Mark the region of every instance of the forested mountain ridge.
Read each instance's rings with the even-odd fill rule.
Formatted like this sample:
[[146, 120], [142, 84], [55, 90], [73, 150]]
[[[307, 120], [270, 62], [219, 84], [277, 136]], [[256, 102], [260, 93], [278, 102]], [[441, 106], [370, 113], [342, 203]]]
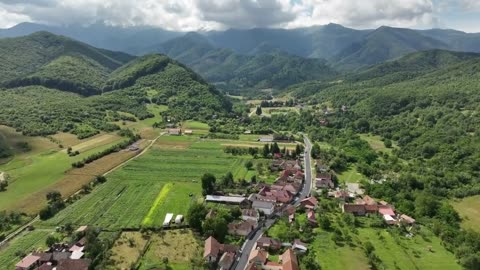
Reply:
[[89, 95], [101, 93], [101, 86], [109, 73], [126, 63], [135, 58], [127, 54], [98, 49], [86, 44], [61, 36], [57, 36], [47, 32], [39, 32], [25, 37], [0, 39], [0, 56], [1, 60], [0, 69], [0, 83], [9, 87], [35, 85], [42, 85], [62, 90], [75, 92], [85, 95]]
[[174, 39], [151, 49], [165, 54], [185, 64], [201, 75], [207, 80], [218, 85], [218, 87], [227, 90], [234, 90], [244, 88], [277, 88], [281, 89], [293, 84], [306, 80], [321, 79], [329, 80], [338, 74], [326, 64], [326, 60], [305, 58], [289, 54], [276, 49], [266, 48], [256, 48], [260, 51], [253, 55], [240, 54], [230, 49], [215, 48], [213, 44], [206, 37], [196, 33], [190, 33], [184, 36]]
[[[198, 51], [198, 44], [186, 43], [180, 47], [187, 51], [194, 46], [198, 53], [197, 56], [191, 52], [186, 53], [189, 57], [196, 56], [198, 60], [210, 45], [217, 49], [229, 49], [241, 55], [255, 55], [277, 50], [305, 58], [322, 58], [327, 60], [333, 65], [340, 69], [355, 69], [397, 58], [409, 53], [421, 50], [440, 49], [469, 52], [480, 52], [480, 34], [470, 33], [447, 29], [416, 30], [403, 28], [383, 27], [376, 29], [359, 30], [345, 27], [337, 24], [332, 24], [292, 29], [270, 29], [258, 28], [241, 30], [237, 29], [231, 29], [223, 31], [217, 31], [190, 33], [173, 32], [160, 29], [136, 27], [128, 28], [108, 26], [97, 24], [86, 26], [75, 25], [59, 27], [27, 23], [23, 23], [9, 29], [0, 29], [0, 37], [10, 37], [27, 35], [42, 30], [64, 35], [86, 42], [94, 46], [101, 47], [112, 50], [118, 50], [137, 55], [160, 52], [159, 48], [176, 38], [196, 35], [201, 36], [208, 41], [207, 46]], [[173, 54], [166, 53], [183, 63], [193, 61], [194, 59], [185, 59], [177, 53]]]
[[[117, 112], [125, 112], [133, 114], [140, 120], [154, 116], [147, 109], [146, 104], [168, 105], [170, 109], [163, 114], [172, 116], [176, 119], [204, 119], [216, 114], [225, 114], [230, 108], [230, 103], [223, 95], [188, 68], [164, 55], [153, 54], [138, 58], [130, 55], [98, 49], [70, 39], [48, 33], [40, 32], [27, 37], [11, 39], [0, 39], [0, 58], [13, 60], [15, 55], [19, 59], [14, 67], [4, 62], [0, 69], [4, 81], [0, 103], [0, 123], [13, 127], [27, 135], [49, 135], [59, 131], [75, 133], [81, 137], [91, 136], [100, 130], [112, 131], [120, 128], [111, 122], [118, 121]], [[15, 46], [25, 49], [21, 56]], [[126, 60], [132, 60], [125, 64]]]

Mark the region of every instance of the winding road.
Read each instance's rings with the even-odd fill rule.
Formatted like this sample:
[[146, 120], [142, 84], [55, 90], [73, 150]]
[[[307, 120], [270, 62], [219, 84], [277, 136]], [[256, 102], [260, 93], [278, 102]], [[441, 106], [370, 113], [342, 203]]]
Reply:
[[[242, 247], [240, 252], [240, 256], [234, 265], [231, 269], [240, 270], [246, 269], [248, 263], [248, 259], [251, 252], [255, 247], [256, 243], [263, 234], [266, 231], [273, 225], [278, 218], [278, 216], [274, 216], [273, 218], [268, 218], [265, 222], [261, 229], [257, 230], [255, 234], [248, 239], [247, 240]], [[293, 206], [298, 206], [301, 200], [309, 196], [311, 192], [312, 186], [312, 180], [311, 157], [311, 151], [312, 145], [310, 141], [306, 135], [303, 135], [305, 146], [304, 168], [305, 174], [305, 180], [304, 185], [298, 196]]]

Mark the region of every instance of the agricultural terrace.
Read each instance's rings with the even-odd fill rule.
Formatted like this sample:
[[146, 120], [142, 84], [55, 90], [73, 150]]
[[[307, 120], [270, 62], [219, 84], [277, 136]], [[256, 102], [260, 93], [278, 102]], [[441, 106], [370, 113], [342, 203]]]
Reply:
[[462, 227], [473, 230], [480, 231], [480, 195], [468, 197], [451, 203], [452, 205], [459, 214], [462, 219]]
[[[71, 170], [71, 164], [93, 154], [104, 150], [126, 139], [115, 135], [109, 135], [105, 134], [96, 136], [82, 141], [78, 144], [71, 147], [75, 148], [82, 149], [79, 155], [72, 157], [68, 156], [65, 149], [61, 149], [57, 146], [44, 149], [40, 147], [36, 148], [34, 143], [31, 152], [16, 155], [12, 160], [0, 166], [0, 171], [6, 171], [11, 178], [8, 188], [0, 197], [0, 210], [12, 210], [33, 213], [42, 207], [43, 202], [39, 201], [38, 193], [30, 203], [31, 196], [37, 192], [46, 193], [48, 190], [57, 189], [57, 184], [65, 177], [65, 172]], [[41, 139], [33, 137], [31, 141], [36, 141]]]
[[[228, 172], [232, 172], [235, 179], [247, 179], [256, 174], [255, 170], [248, 171], [245, 167], [246, 161], [251, 160], [252, 156], [234, 156], [223, 151], [226, 144], [252, 144], [248, 141], [210, 140], [194, 136], [161, 136], [147, 153], [131, 161], [108, 176], [108, 181], [96, 188], [89, 194], [60, 212], [54, 218], [42, 223], [47, 226], [55, 226], [71, 222], [75, 225], [87, 224], [110, 229], [150, 227], [161, 227], [166, 213], [180, 214], [185, 215], [188, 209], [190, 201], [201, 197], [201, 189], [200, 178], [205, 173], [213, 173], [218, 179]], [[262, 170], [266, 175], [268, 160], [258, 159], [253, 163], [265, 163]], [[269, 175], [270, 179], [278, 175]]]

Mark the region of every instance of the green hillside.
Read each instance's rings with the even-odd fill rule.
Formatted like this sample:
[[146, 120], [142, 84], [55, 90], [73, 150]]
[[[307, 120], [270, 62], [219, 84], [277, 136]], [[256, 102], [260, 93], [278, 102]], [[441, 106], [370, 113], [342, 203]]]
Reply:
[[336, 55], [332, 60], [337, 68], [349, 70], [360, 67], [382, 63], [388, 60], [397, 58], [414, 52], [432, 49], [448, 49], [448, 46], [442, 42], [423, 35], [413, 30], [388, 27], [381, 27], [370, 33], [361, 41], [353, 44]]
[[[189, 118], [202, 119], [208, 118], [215, 114], [222, 114], [230, 109], [230, 104], [223, 95], [205, 82], [201, 77], [182, 65], [163, 55], [149, 55], [137, 58], [124, 54], [98, 49], [63, 37], [41, 32], [26, 37], [13, 39], [0, 39], [0, 58], [13, 60], [17, 52], [16, 47], [21, 47], [29, 53], [24, 53], [15, 66], [2, 63], [0, 68], [4, 89], [0, 89], [2, 97], [0, 104], [0, 124], [11, 126], [28, 135], [48, 135], [59, 131], [75, 133], [81, 137], [95, 135], [99, 130], [108, 131], [119, 129], [108, 115], [110, 111], [131, 113], [141, 120], [154, 116], [147, 109], [146, 105], [151, 103], [166, 105], [170, 108], [165, 114], [180, 120]], [[132, 60], [127, 65], [122, 62]], [[29, 60], [33, 65], [26, 65]]]
[[100, 65], [109, 70], [114, 70], [133, 58], [123, 53], [115, 53], [95, 48], [83, 43], [61, 36], [54, 35], [47, 32], [38, 32], [25, 37], [0, 39], [0, 82], [8, 81], [34, 73], [41, 67], [61, 56], [82, 56], [96, 62]]
[[221, 112], [229, 108], [229, 104], [225, 98], [213, 86], [209, 85], [199, 76], [184, 66], [163, 55], [148, 55], [139, 58], [124, 66], [113, 73], [107, 82], [105, 89], [110, 90], [121, 88], [127, 88], [134, 92], [150, 90], [152, 94], [151, 100], [158, 104], [168, 105], [172, 112], [177, 118], [184, 119], [195, 117], [210, 117], [217, 112]]
[[215, 48], [206, 37], [196, 33], [189, 33], [184, 36], [169, 41], [161, 45], [157, 50], [187, 65], [204, 77], [208, 81], [216, 84], [221, 88], [228, 90], [234, 90], [250, 88], [273, 88], [282, 89], [289, 86], [306, 80], [323, 79], [328, 80], [335, 76], [337, 73], [327, 65], [325, 60], [313, 58], [305, 58], [289, 54], [272, 47], [266, 43], [258, 45], [251, 55], [237, 53], [230, 49]]

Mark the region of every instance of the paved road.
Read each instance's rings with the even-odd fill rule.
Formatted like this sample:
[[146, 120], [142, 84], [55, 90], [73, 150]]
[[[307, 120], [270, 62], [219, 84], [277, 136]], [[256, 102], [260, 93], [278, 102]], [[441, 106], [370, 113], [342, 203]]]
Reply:
[[[277, 218], [276, 216], [273, 218], [267, 219], [264, 226], [245, 242], [242, 248], [240, 257], [237, 263], [233, 269], [238, 270], [244, 270], [248, 263], [248, 258], [255, 245], [258, 240], [268, 228], [270, 228], [275, 222]], [[311, 192], [312, 186], [312, 180], [311, 157], [311, 149], [312, 145], [310, 141], [307, 136], [303, 135], [305, 144], [305, 156], [304, 160], [305, 182], [303, 187], [299, 194], [299, 198], [294, 205], [298, 206], [301, 200], [309, 196]]]

